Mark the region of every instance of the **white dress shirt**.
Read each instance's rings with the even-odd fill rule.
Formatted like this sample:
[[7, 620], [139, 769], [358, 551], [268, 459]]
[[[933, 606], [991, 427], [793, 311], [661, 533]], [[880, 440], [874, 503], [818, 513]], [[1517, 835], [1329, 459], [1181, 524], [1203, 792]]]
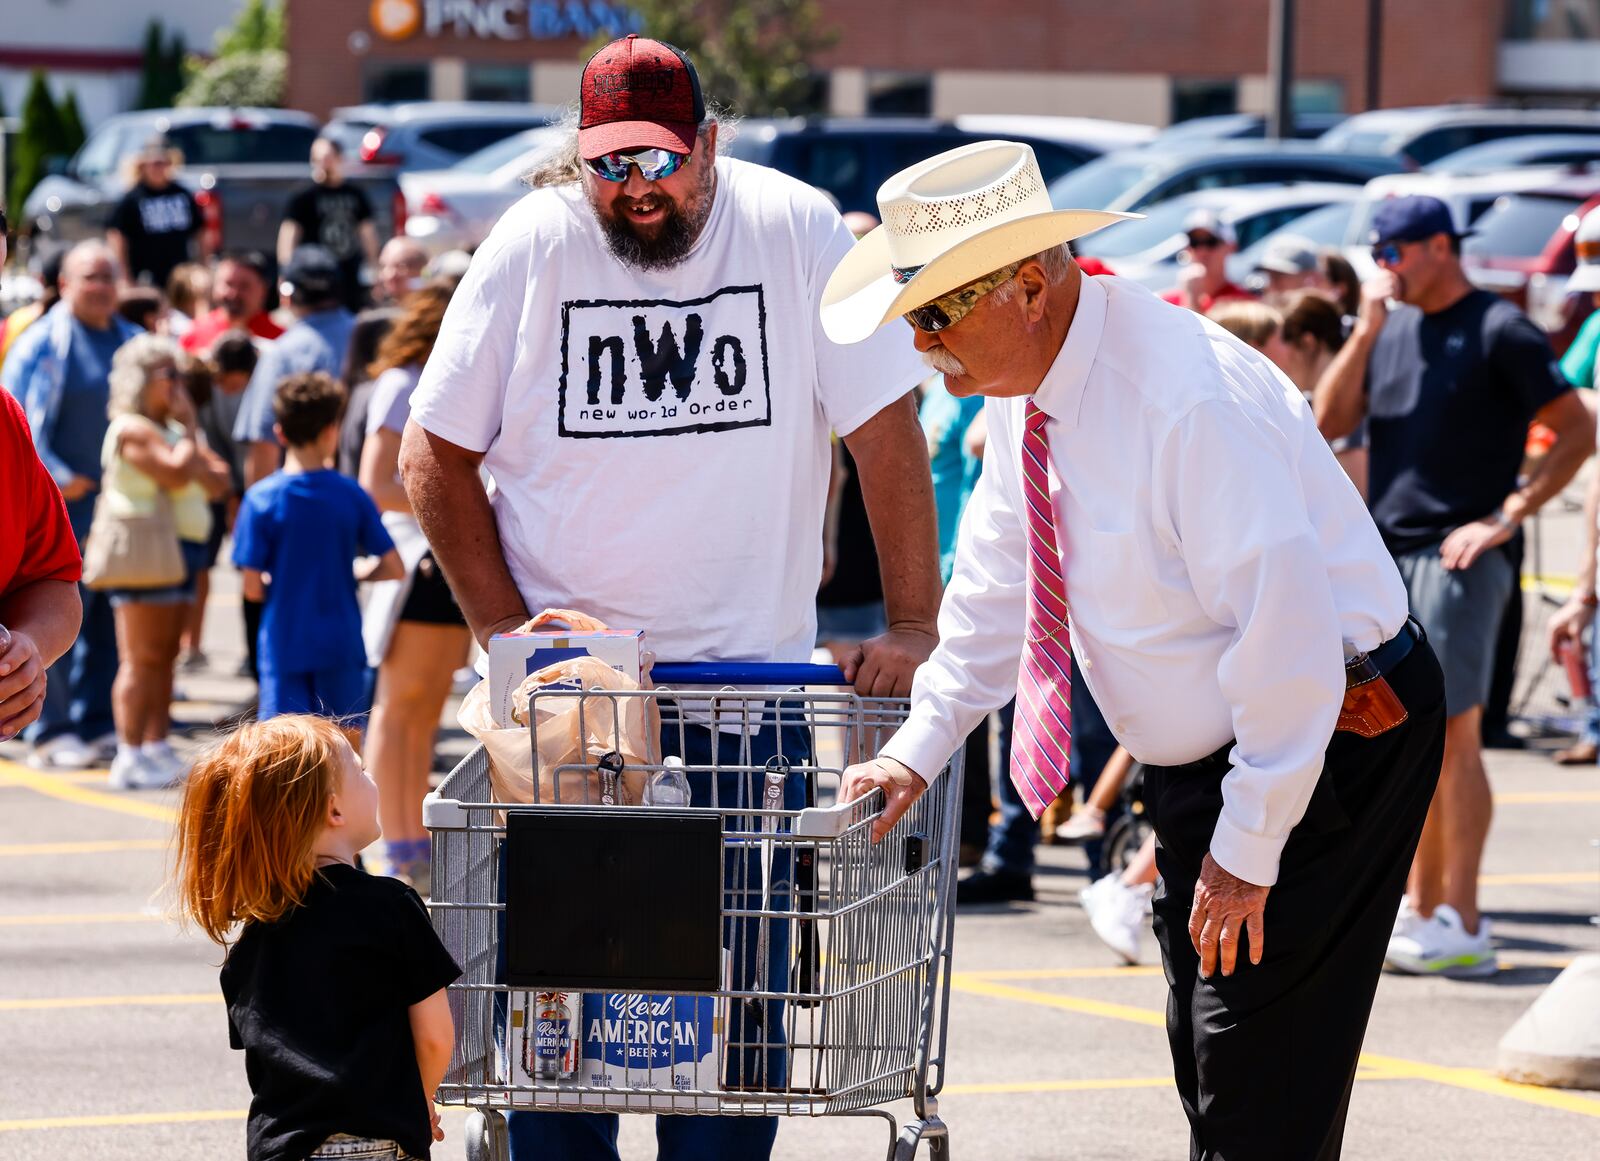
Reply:
[[[1058, 356], [1032, 398], [1049, 417], [1050, 487], [1064, 565], [1076, 680], [1087, 685], [1119, 742], [1143, 763], [1167, 766], [1197, 761], [1234, 740], [1210, 853], [1227, 871], [1257, 885], [1275, 883], [1282, 848], [1313, 793], [1344, 694], [1345, 652], [1374, 648], [1401, 630], [1407, 614], [1406, 591], [1362, 500], [1328, 449], [1301, 394], [1266, 358], [1200, 316], [1117, 277], [1084, 277], [1077, 311]], [[954, 571], [939, 616], [940, 645], [915, 676], [910, 718], [882, 752], [931, 779], [985, 714], [1013, 697], [1025, 630], [1027, 582], [1020, 448], [1026, 397], [987, 400], [988, 442], [983, 471], [961, 523]]]

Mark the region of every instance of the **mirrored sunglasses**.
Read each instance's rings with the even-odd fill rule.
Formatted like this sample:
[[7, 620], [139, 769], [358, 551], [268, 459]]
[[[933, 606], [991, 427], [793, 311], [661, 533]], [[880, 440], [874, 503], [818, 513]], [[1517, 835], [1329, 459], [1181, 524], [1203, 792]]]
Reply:
[[1379, 265], [1395, 265], [1400, 259], [1400, 244], [1389, 242], [1371, 247], [1371, 256], [1373, 261]]
[[595, 174], [608, 182], [621, 183], [627, 179], [630, 165], [635, 166], [646, 181], [655, 182], [671, 176], [685, 163], [689, 155], [658, 148], [612, 152], [593, 159], [585, 159], [585, 165]]
[[906, 312], [905, 316], [912, 325], [925, 333], [936, 333], [954, 325], [966, 316], [982, 298], [1012, 278], [1021, 267], [1020, 261], [999, 269], [954, 291], [941, 296], [922, 306]]

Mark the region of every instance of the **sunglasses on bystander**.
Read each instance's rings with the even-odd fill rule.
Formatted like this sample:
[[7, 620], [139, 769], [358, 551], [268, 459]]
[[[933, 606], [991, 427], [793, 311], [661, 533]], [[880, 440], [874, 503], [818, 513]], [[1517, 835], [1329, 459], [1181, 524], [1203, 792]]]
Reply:
[[585, 159], [585, 165], [595, 174], [607, 182], [620, 183], [627, 180], [629, 167], [636, 166], [644, 179], [651, 183], [672, 176], [684, 163], [690, 155], [659, 148], [645, 148], [628, 151], [615, 151], [593, 159]]

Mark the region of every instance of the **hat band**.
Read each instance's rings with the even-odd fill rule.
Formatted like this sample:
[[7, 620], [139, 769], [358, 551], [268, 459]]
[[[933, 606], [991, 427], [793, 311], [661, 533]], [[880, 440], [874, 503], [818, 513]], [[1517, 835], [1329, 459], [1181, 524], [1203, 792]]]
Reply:
[[923, 269], [923, 265], [902, 268], [891, 264], [891, 271], [894, 281], [898, 284], [903, 285], [907, 283], [919, 272]]

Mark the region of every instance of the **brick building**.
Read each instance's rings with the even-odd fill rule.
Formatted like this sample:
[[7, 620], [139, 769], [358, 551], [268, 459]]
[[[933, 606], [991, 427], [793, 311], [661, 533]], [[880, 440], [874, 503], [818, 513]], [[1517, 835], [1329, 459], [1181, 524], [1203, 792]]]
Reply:
[[[1163, 124], [1195, 114], [1265, 108], [1269, 0], [1011, 0], [979, 9], [969, 0], [818, 0], [838, 39], [819, 64], [818, 107], [837, 114], [1012, 112], [1078, 114]], [[1299, 0], [1296, 43], [1297, 105], [1307, 111], [1355, 111], [1368, 107], [1371, 93], [1384, 106], [1509, 98], [1550, 103], [1590, 103], [1600, 98], [1600, 0], [1571, 0], [1559, 15], [1535, 0]], [[583, 47], [596, 32], [628, 29], [633, 19], [624, 0], [289, 0], [290, 103], [316, 113], [368, 99], [475, 98], [565, 102], [574, 96]], [[1369, 16], [1381, 12], [1377, 74], [1369, 73]]]

